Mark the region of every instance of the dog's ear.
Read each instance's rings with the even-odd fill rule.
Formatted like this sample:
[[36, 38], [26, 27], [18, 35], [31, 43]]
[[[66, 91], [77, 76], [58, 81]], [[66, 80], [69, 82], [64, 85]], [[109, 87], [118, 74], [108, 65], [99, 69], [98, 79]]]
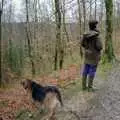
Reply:
[[26, 78], [22, 77], [20, 83], [20, 85], [24, 86], [25, 84]]
[[30, 90], [32, 86], [32, 80], [30, 79], [26, 79], [25, 82], [25, 86], [24, 84], [25, 88], [25, 89], [29, 89]]
[[21, 85], [22, 85], [24, 89], [29, 89], [30, 90], [32, 86], [32, 80], [30, 79], [26, 79], [23, 81], [21, 81]]

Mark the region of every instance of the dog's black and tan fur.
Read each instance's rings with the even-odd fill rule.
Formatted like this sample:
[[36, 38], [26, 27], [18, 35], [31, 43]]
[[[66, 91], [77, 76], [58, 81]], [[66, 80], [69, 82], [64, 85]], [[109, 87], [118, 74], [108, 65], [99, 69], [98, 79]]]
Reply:
[[49, 113], [49, 116], [48, 114], [47, 119], [50, 119], [55, 113], [55, 112], [58, 102], [61, 104], [62, 107], [63, 105], [60, 92], [57, 87], [53, 86], [43, 86], [39, 84], [38, 84], [35, 82], [31, 80], [28, 79], [24, 81], [23, 80], [22, 84], [24, 88], [28, 93], [30, 97], [31, 97], [35, 104], [37, 103], [37, 107], [39, 103], [42, 107], [43, 106], [48, 109]]

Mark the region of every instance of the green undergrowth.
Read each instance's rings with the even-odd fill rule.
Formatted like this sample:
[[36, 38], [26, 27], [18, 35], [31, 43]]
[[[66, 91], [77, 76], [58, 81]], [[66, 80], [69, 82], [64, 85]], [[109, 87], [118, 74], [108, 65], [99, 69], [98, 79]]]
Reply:
[[97, 70], [98, 75], [102, 78], [106, 78], [108, 74], [112, 69], [113, 68], [113, 64], [109, 63], [103, 63], [105, 64], [100, 64], [98, 67], [98, 72]]

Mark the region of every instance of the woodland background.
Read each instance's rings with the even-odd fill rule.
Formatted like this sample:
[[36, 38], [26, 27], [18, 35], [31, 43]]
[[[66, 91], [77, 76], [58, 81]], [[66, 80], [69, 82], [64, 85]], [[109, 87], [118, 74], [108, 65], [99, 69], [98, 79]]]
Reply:
[[119, 58], [120, 56], [120, 39], [118, 39], [120, 35], [120, 0], [21, 0], [19, 8], [18, 9], [15, 0], [2, 0], [0, 3], [1, 4], [0, 19], [0, 43], [1, 49], [0, 53], [1, 59], [0, 63], [1, 67], [1, 78], [0, 83], [6, 83], [12, 82], [12, 75], [9, 74], [13, 72], [16, 76], [33, 77], [39, 75], [44, 75], [60, 69], [65, 68], [72, 64], [81, 65], [83, 60], [83, 51], [79, 43], [84, 32], [88, 31], [88, 21], [94, 19], [99, 20], [99, 25], [98, 27], [101, 33], [101, 38], [104, 45], [103, 55], [101, 63], [110, 62]]

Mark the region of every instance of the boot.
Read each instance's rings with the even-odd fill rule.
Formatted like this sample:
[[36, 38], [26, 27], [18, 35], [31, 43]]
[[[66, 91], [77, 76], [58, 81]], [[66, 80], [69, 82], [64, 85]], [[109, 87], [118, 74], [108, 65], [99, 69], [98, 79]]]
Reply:
[[87, 89], [86, 83], [87, 81], [87, 75], [83, 75], [82, 80], [82, 89], [85, 90]]
[[89, 76], [88, 83], [88, 91], [94, 91], [93, 86], [93, 84], [94, 76]]

